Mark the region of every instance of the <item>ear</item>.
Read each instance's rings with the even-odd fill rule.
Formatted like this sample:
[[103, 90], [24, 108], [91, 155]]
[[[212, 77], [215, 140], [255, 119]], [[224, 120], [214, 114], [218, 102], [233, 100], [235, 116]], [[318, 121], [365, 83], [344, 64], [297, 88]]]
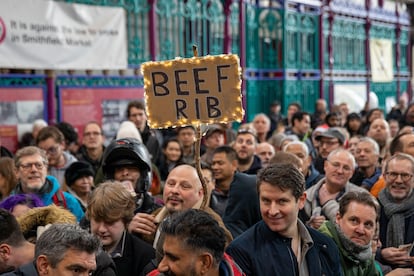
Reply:
[[298, 206], [300, 210], [304, 208], [302, 207], [304, 207], [307, 196], [306, 192], [304, 192], [298, 199]]
[[49, 271], [50, 267], [47, 257], [48, 256], [42, 255], [40, 255], [36, 260], [36, 265], [38, 272], [39, 276], [48, 275], [49, 275]]
[[336, 215], [336, 221], [335, 219], [336, 224], [339, 224], [339, 222], [341, 218], [340, 213], [339, 215], [339, 211]]
[[7, 263], [11, 256], [11, 249], [9, 245], [7, 244], [0, 244], [0, 260], [2, 260], [2, 263]]
[[203, 252], [198, 258], [199, 270], [198, 270], [200, 275], [204, 275], [208, 273], [212, 268], [213, 266], [214, 260], [213, 256], [209, 253], [207, 252]]
[[231, 160], [231, 164], [234, 171], [236, 171], [238, 167], [238, 160], [236, 159], [232, 161]]
[[312, 162], [312, 158], [309, 154], [305, 160], [305, 163], [308, 168], [311, 164]]
[[204, 194], [204, 189], [205, 188], [201, 187], [198, 193], [200, 198], [202, 198]]
[[326, 171], [326, 168], [328, 163], [327, 159], [325, 160], [324, 161], [324, 171]]

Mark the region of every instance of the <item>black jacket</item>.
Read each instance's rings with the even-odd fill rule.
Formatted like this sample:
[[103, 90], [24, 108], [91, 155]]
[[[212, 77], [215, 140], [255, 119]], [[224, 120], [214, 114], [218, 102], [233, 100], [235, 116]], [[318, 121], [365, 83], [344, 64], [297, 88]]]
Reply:
[[6, 273], [4, 274], [0, 274], [3, 276], [38, 276], [38, 273], [35, 265], [34, 262], [30, 262], [30, 263], [23, 265], [16, 269], [15, 271]]
[[125, 242], [125, 246], [121, 257], [113, 257], [113, 260], [116, 266], [117, 274], [118, 276], [122, 276], [141, 275], [143, 271], [145, 266], [155, 257], [155, 251], [153, 247], [144, 241], [126, 232]]
[[[260, 221], [232, 242], [228, 247], [226, 251], [236, 262], [247, 275], [277, 275], [282, 276], [299, 275], [299, 271], [296, 258], [291, 248], [291, 239], [282, 236], [275, 232], [271, 231], [264, 221]], [[313, 245], [308, 250], [305, 256], [307, 264], [308, 270], [310, 276], [330, 275], [335, 276], [341, 275], [341, 269], [338, 249], [332, 239], [325, 235], [313, 229], [306, 227], [313, 241]]]
[[260, 158], [256, 155], [253, 156], [254, 159], [252, 165], [251, 164], [250, 168], [242, 172], [251, 175], [256, 175], [258, 171], [262, 168], [262, 166]]
[[256, 176], [243, 173], [236, 172], [230, 185], [227, 204], [223, 217], [223, 221], [226, 227], [231, 233], [234, 238], [241, 234], [256, 223], [261, 220], [261, 216], [259, 202], [256, 185]]

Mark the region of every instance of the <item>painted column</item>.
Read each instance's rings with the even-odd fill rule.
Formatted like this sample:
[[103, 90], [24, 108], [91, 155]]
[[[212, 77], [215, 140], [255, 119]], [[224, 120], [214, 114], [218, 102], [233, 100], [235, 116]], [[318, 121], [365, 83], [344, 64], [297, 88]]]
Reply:
[[401, 55], [401, 51], [400, 47], [401, 45], [400, 41], [401, 31], [401, 26], [400, 22], [398, 6], [397, 1], [395, 4], [395, 14], [397, 19], [396, 30], [396, 57], [396, 76], [397, 96], [397, 103], [401, 94], [400, 79], [401, 59], [400, 61]]
[[56, 114], [56, 109], [55, 88], [55, 72], [52, 70], [47, 70], [46, 73], [46, 77], [47, 97], [47, 103], [48, 123], [51, 125], [57, 123]]
[[229, 29], [231, 11], [230, 7], [232, 3], [232, 0], [226, 0], [224, 4], [224, 13], [225, 17], [224, 26], [224, 38], [223, 53], [230, 53], [231, 51], [231, 46], [230, 27]]
[[333, 70], [334, 61], [333, 48], [333, 27], [334, 17], [334, 13], [331, 8], [329, 11], [328, 21], [329, 23], [328, 45], [329, 66], [329, 75], [330, 73], [329, 82], [329, 105], [330, 109], [333, 105], [334, 93]]
[[156, 0], [149, 0], [150, 7], [149, 16], [149, 39], [150, 55], [152, 60], [156, 60], [157, 56], [156, 50], [157, 48], [157, 38], [156, 33], [157, 35], [156, 20]]
[[370, 36], [371, 20], [369, 14], [370, 5], [369, 0], [366, 0], [366, 8], [367, 12], [365, 28], [366, 35], [365, 46], [365, 53], [366, 51], [365, 57], [366, 69], [367, 73], [366, 80], [366, 87], [367, 91], [366, 92], [366, 97], [367, 99], [366, 104], [369, 104], [369, 100], [370, 88], [370, 84], [372, 77], [371, 73], [370, 54], [370, 48], [369, 44], [370, 40]]

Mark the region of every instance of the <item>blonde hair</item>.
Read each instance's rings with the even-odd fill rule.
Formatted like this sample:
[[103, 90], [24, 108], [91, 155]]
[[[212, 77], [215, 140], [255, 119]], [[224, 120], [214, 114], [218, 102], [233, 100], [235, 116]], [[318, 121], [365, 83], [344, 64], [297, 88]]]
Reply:
[[48, 159], [45, 151], [35, 146], [28, 146], [23, 148], [22, 148], [16, 152], [16, 154], [14, 158], [16, 168], [20, 166], [20, 161], [22, 157], [30, 156], [35, 155], [40, 155], [42, 159], [42, 161], [47, 167], [48, 163]]
[[88, 200], [87, 209], [87, 218], [92, 219], [109, 223], [115, 222], [121, 218], [126, 226], [132, 219], [134, 215], [135, 206], [136, 208], [134, 197], [120, 181], [105, 181], [98, 186], [92, 193]]

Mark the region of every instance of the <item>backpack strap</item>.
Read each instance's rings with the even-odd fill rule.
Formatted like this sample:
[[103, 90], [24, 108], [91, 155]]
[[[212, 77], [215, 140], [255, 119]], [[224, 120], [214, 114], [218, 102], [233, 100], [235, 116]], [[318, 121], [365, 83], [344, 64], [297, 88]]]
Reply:
[[52, 199], [55, 205], [57, 206], [61, 206], [67, 209], [67, 205], [66, 200], [64, 196], [63, 191], [60, 189], [59, 188], [53, 196]]

